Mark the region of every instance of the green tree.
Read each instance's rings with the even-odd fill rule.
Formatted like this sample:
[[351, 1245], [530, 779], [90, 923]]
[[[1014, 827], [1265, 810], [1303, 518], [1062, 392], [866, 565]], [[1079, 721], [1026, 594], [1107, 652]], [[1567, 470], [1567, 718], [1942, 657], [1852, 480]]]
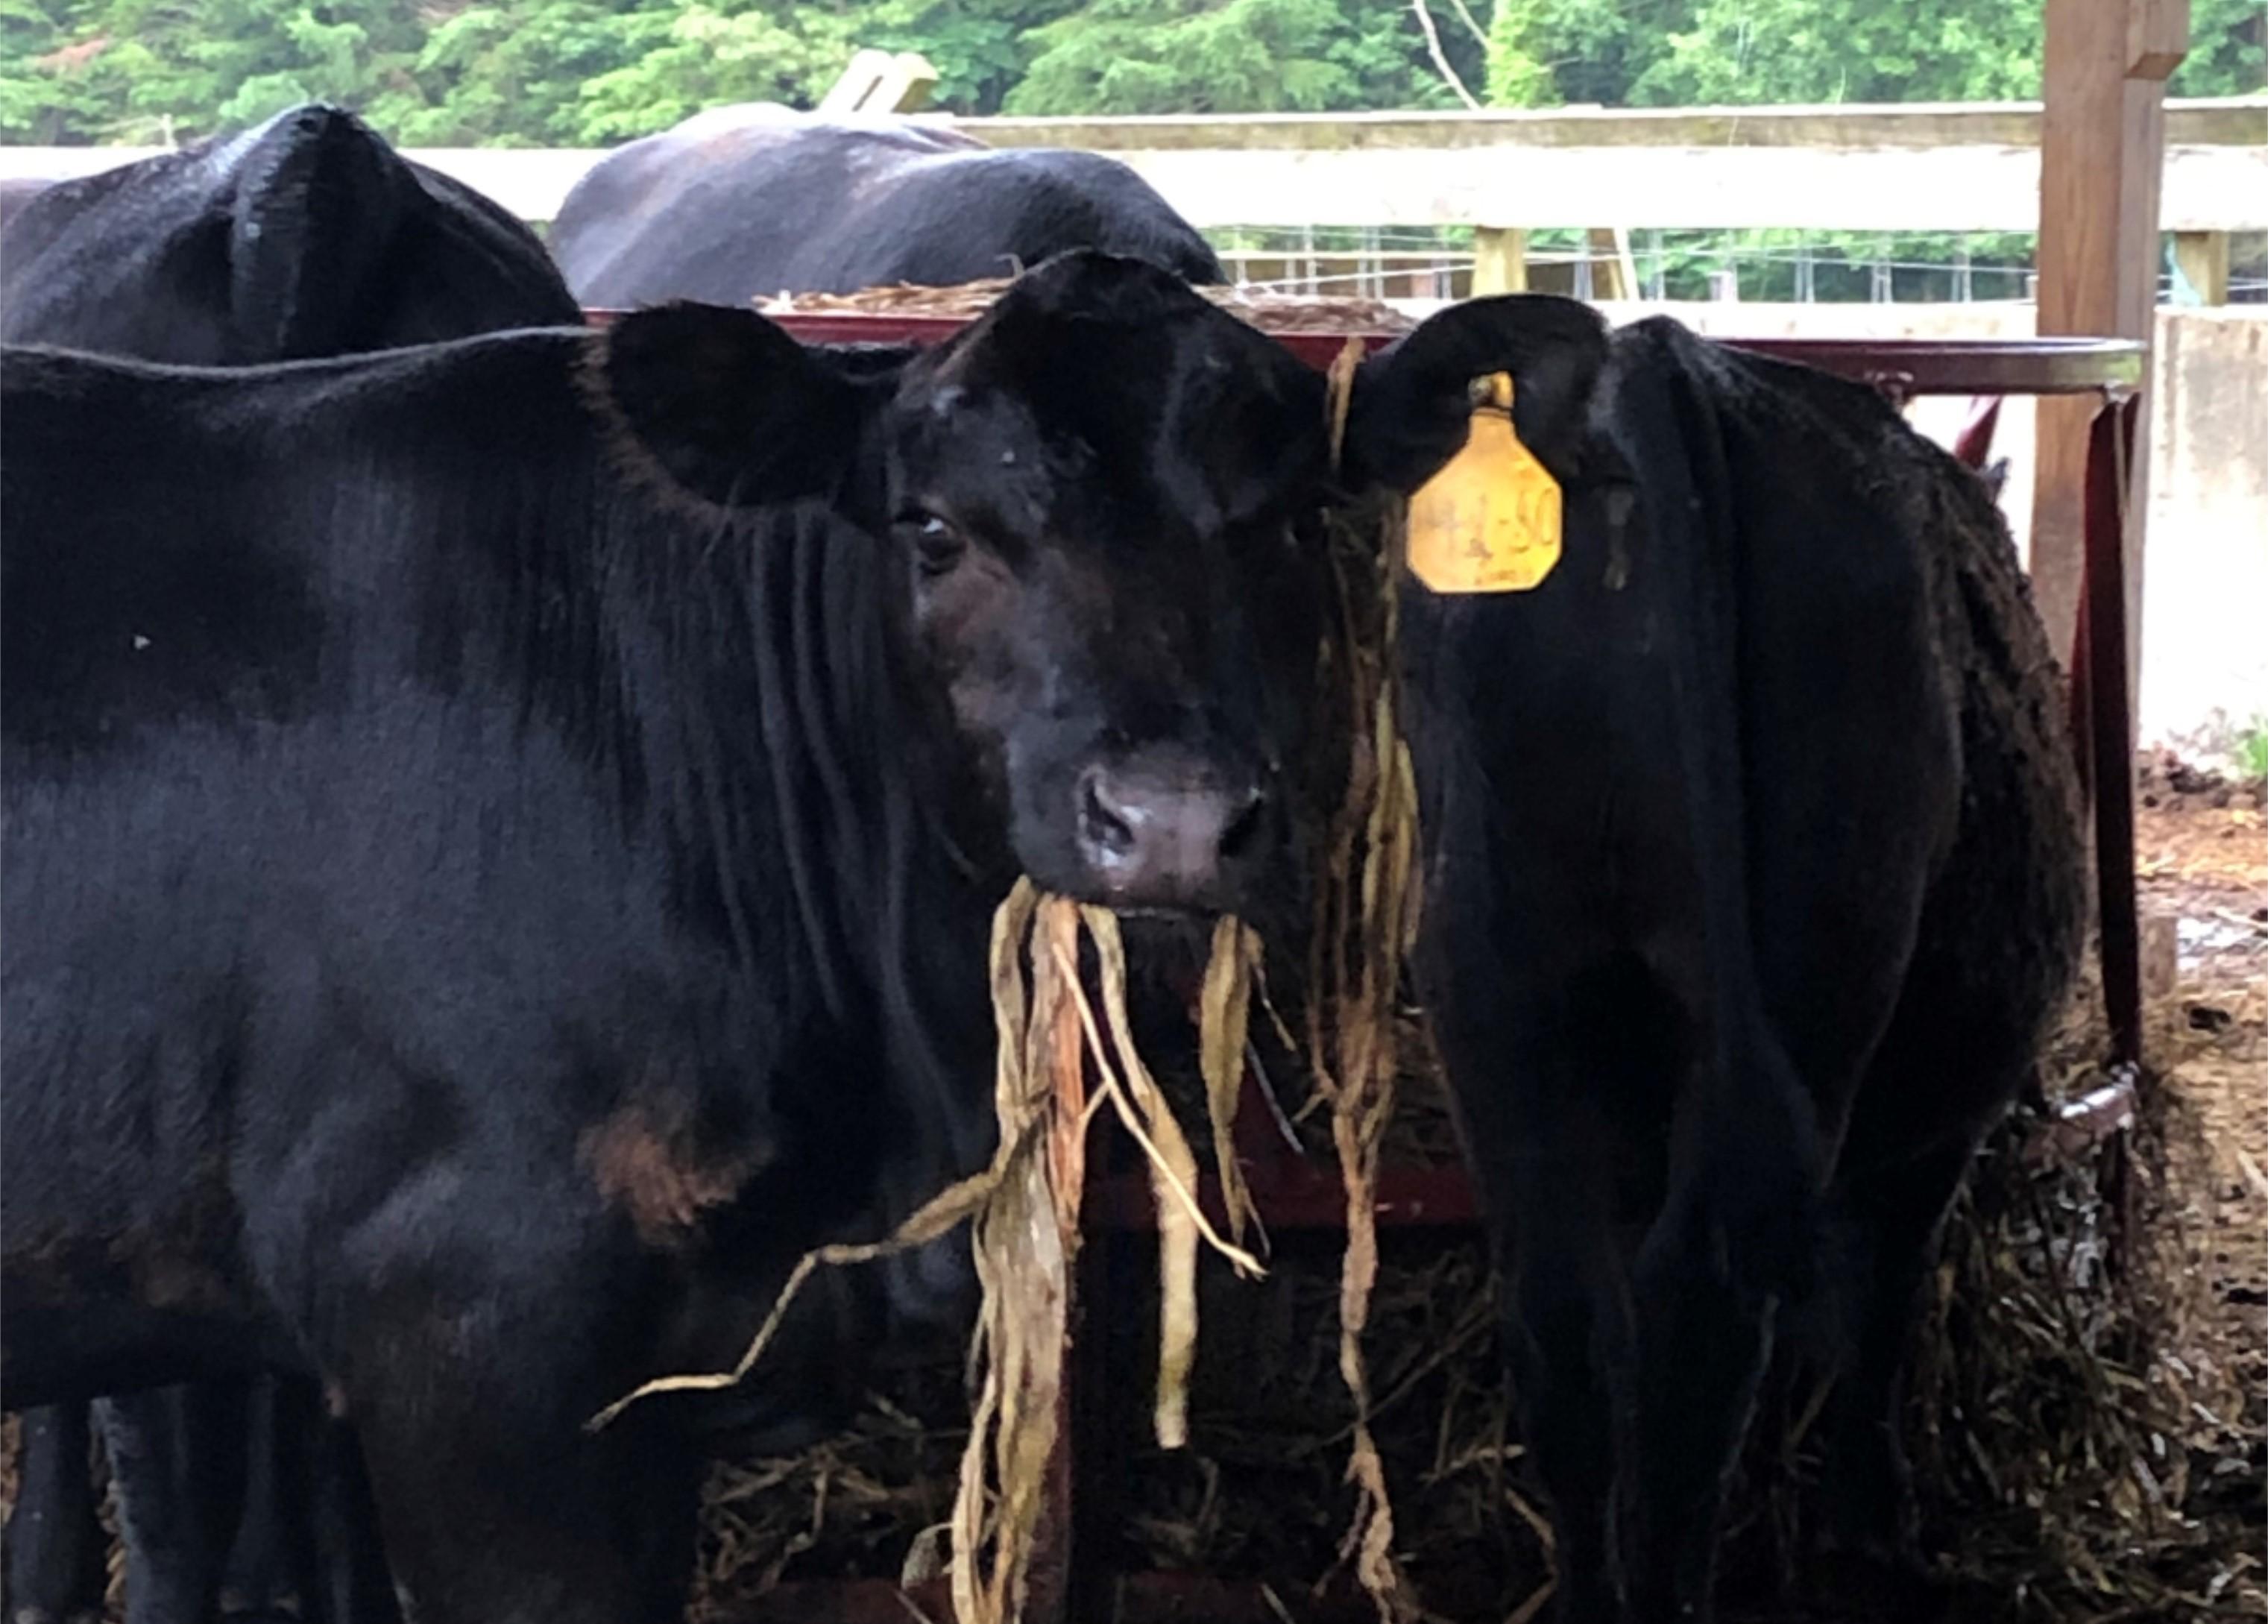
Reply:
[[[0, 0], [0, 140], [23, 143], [165, 141], [244, 127], [294, 101], [320, 97], [358, 107], [390, 137], [409, 144], [594, 144], [647, 133], [718, 102], [772, 100], [807, 107], [826, 91], [856, 46], [920, 49], [940, 69], [939, 105], [954, 112], [1091, 114], [1426, 107], [1454, 105], [1408, 0]], [[1498, 105], [1948, 100], [2037, 94], [2039, 0], [1426, 0], [1454, 71]], [[2177, 95], [2231, 94], [2268, 85], [2268, 26], [2261, 0], [2192, 0], [2193, 49], [2171, 87]]]
[[2169, 85], [2169, 94], [2204, 97], [2244, 94], [2268, 89], [2268, 0], [2191, 0], [2191, 49]]
[[1532, 107], [1567, 103], [1628, 104], [1632, 85], [1665, 53], [1672, 38], [1689, 23], [1692, 0], [1627, 0], [1626, 4], [1602, 4], [1600, 0], [1497, 0], [1490, 28], [1486, 77], [1490, 100], [1499, 106]]
[[1893, 6], [1878, 0], [1697, 0], [1689, 30], [1671, 35], [1667, 48], [1631, 85], [1631, 100], [1641, 105], [1999, 100], [2035, 96], [2039, 90], [2042, 11], [2040, 4], [1994, 0], [1904, 0]]
[[1328, 0], [1091, 0], [1089, 4], [1038, 30], [1039, 54], [1005, 102], [1007, 112], [1034, 114], [1123, 114], [1322, 109], [1345, 97], [1352, 88], [1351, 74], [1329, 58], [1328, 48], [1337, 11]]
[[[1110, 114], [1347, 110], [1364, 107], [1445, 105], [1452, 95], [1428, 63], [1422, 34], [1409, 7], [1371, 0], [1093, 0], [1036, 32], [1040, 49], [1022, 80], [1005, 100], [1005, 110], [1024, 114]], [[1445, 32], [1445, 46], [1476, 84], [1481, 65], [1478, 43]]]

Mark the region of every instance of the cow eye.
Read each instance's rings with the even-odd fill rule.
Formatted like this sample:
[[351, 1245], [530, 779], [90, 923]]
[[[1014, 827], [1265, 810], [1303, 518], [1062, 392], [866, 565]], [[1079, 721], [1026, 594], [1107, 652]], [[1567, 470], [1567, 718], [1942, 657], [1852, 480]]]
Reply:
[[966, 550], [966, 540], [949, 521], [933, 513], [917, 511], [902, 515], [898, 523], [909, 537], [918, 567], [926, 574], [942, 574], [953, 569]]

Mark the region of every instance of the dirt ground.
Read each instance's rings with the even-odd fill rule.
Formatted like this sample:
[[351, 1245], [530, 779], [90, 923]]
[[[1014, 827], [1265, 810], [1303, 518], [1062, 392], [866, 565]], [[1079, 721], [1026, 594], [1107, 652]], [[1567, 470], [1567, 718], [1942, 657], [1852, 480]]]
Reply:
[[[2268, 784], [2229, 785], [2156, 759], [2142, 773], [2136, 854], [2154, 967], [2148, 1037], [2156, 1095], [2137, 1146], [2166, 1171], [2137, 1204], [2149, 1277], [2137, 1284], [2141, 1318], [2089, 1304], [2072, 1338], [2089, 1349], [2026, 1349], [2003, 1370], [1955, 1369], [1942, 1380], [1918, 1459], [1940, 1462], [1929, 1532], [1956, 1595], [1936, 1616], [1996, 1624], [2214, 1624], [2268, 1618]], [[1114, 1468], [1125, 1490], [1117, 1566], [1264, 1578], [1296, 1619], [1315, 1579], [1333, 1570], [1348, 1501], [1342, 1481], [1344, 1410], [1333, 1365], [1336, 1251], [1323, 1242], [1280, 1248], [1270, 1282], [1257, 1288], [1208, 1278], [1189, 1450], [1167, 1457], [1142, 1439], [1148, 1308], [1123, 1317], [1130, 1416]], [[1434, 1618], [1521, 1619], [1549, 1578], [1550, 1552], [1497, 1373], [1487, 1275], [1472, 1244], [1403, 1234], [1387, 1243], [1371, 1340], [1381, 1439], [1397, 1500], [1400, 1546]], [[852, 1574], [887, 1578], [933, 1567], [963, 1419], [951, 1359], [895, 1372], [849, 1433], [794, 1460], [722, 1464], [712, 1477], [695, 1619], [726, 1624], [777, 1581]], [[1948, 1250], [1948, 1290], [1970, 1292], [2009, 1266], [1993, 1249], [2036, 1244], [2061, 1266], [2099, 1242], [2088, 1170], [2048, 1191], [2082, 1192], [2032, 1229], [1971, 1213], [1964, 1245]], [[2101, 1388], [2092, 1418], [2026, 1405], [2066, 1378]], [[1735, 1545], [1767, 1547], [1777, 1502], [1760, 1495], [1743, 1511]], [[1740, 1624], [1857, 1616], [1736, 1602], [1727, 1614]], [[0, 1503], [12, 1497], [13, 1421], [0, 1436]], [[1439, 1103], [1414, 1098], [1419, 1141], [1439, 1140]], [[2066, 1039], [2077, 1053], [2100, 1048], [2090, 1020]], [[2113, 1457], [2128, 1437], [2146, 1439], [2128, 1471]], [[2081, 1060], [2062, 1080], [2072, 1089], [2096, 1081]], [[2002, 1335], [2029, 1334], [2012, 1310]], [[1999, 1410], [1961, 1419], [1961, 1404]], [[1138, 1301], [1144, 1264], [1130, 1265]]]

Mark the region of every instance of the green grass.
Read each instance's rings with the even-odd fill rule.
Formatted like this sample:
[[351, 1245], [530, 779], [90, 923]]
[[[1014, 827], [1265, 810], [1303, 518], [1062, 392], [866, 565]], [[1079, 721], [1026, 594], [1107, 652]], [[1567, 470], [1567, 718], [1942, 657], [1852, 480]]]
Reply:
[[2249, 779], [2268, 779], [2268, 717], [2257, 717], [2238, 736], [2234, 753], [2239, 771]]

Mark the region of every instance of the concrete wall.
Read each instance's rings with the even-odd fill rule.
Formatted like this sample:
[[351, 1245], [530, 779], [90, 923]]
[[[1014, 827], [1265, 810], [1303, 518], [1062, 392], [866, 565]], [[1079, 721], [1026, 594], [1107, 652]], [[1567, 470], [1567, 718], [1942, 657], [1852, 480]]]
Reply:
[[[2144, 567], [2138, 730], [2142, 744], [2170, 744], [2208, 757], [2226, 752], [2243, 731], [2268, 720], [2268, 306], [2160, 310], [2147, 421], [2151, 444], [2150, 510]], [[2015, 338], [2032, 335], [2033, 310], [2027, 305], [1795, 305], [1722, 303], [1602, 306], [1616, 321], [1666, 312], [1710, 336]], [[2022, 550], [2032, 507], [2034, 413], [2030, 401], [2011, 398], [2004, 408], [1994, 453], [2012, 459], [2003, 506]], [[1948, 444], [1970, 410], [1965, 398], [1918, 401], [1910, 416], [1923, 431]], [[2069, 627], [2056, 629], [2059, 645], [2068, 646]]]
[[2152, 495], [2145, 579], [2140, 734], [2146, 741], [2176, 743], [2203, 752], [2220, 753], [2244, 729], [2268, 725], [2268, 307], [2162, 311], [2158, 318], [2152, 432]]

